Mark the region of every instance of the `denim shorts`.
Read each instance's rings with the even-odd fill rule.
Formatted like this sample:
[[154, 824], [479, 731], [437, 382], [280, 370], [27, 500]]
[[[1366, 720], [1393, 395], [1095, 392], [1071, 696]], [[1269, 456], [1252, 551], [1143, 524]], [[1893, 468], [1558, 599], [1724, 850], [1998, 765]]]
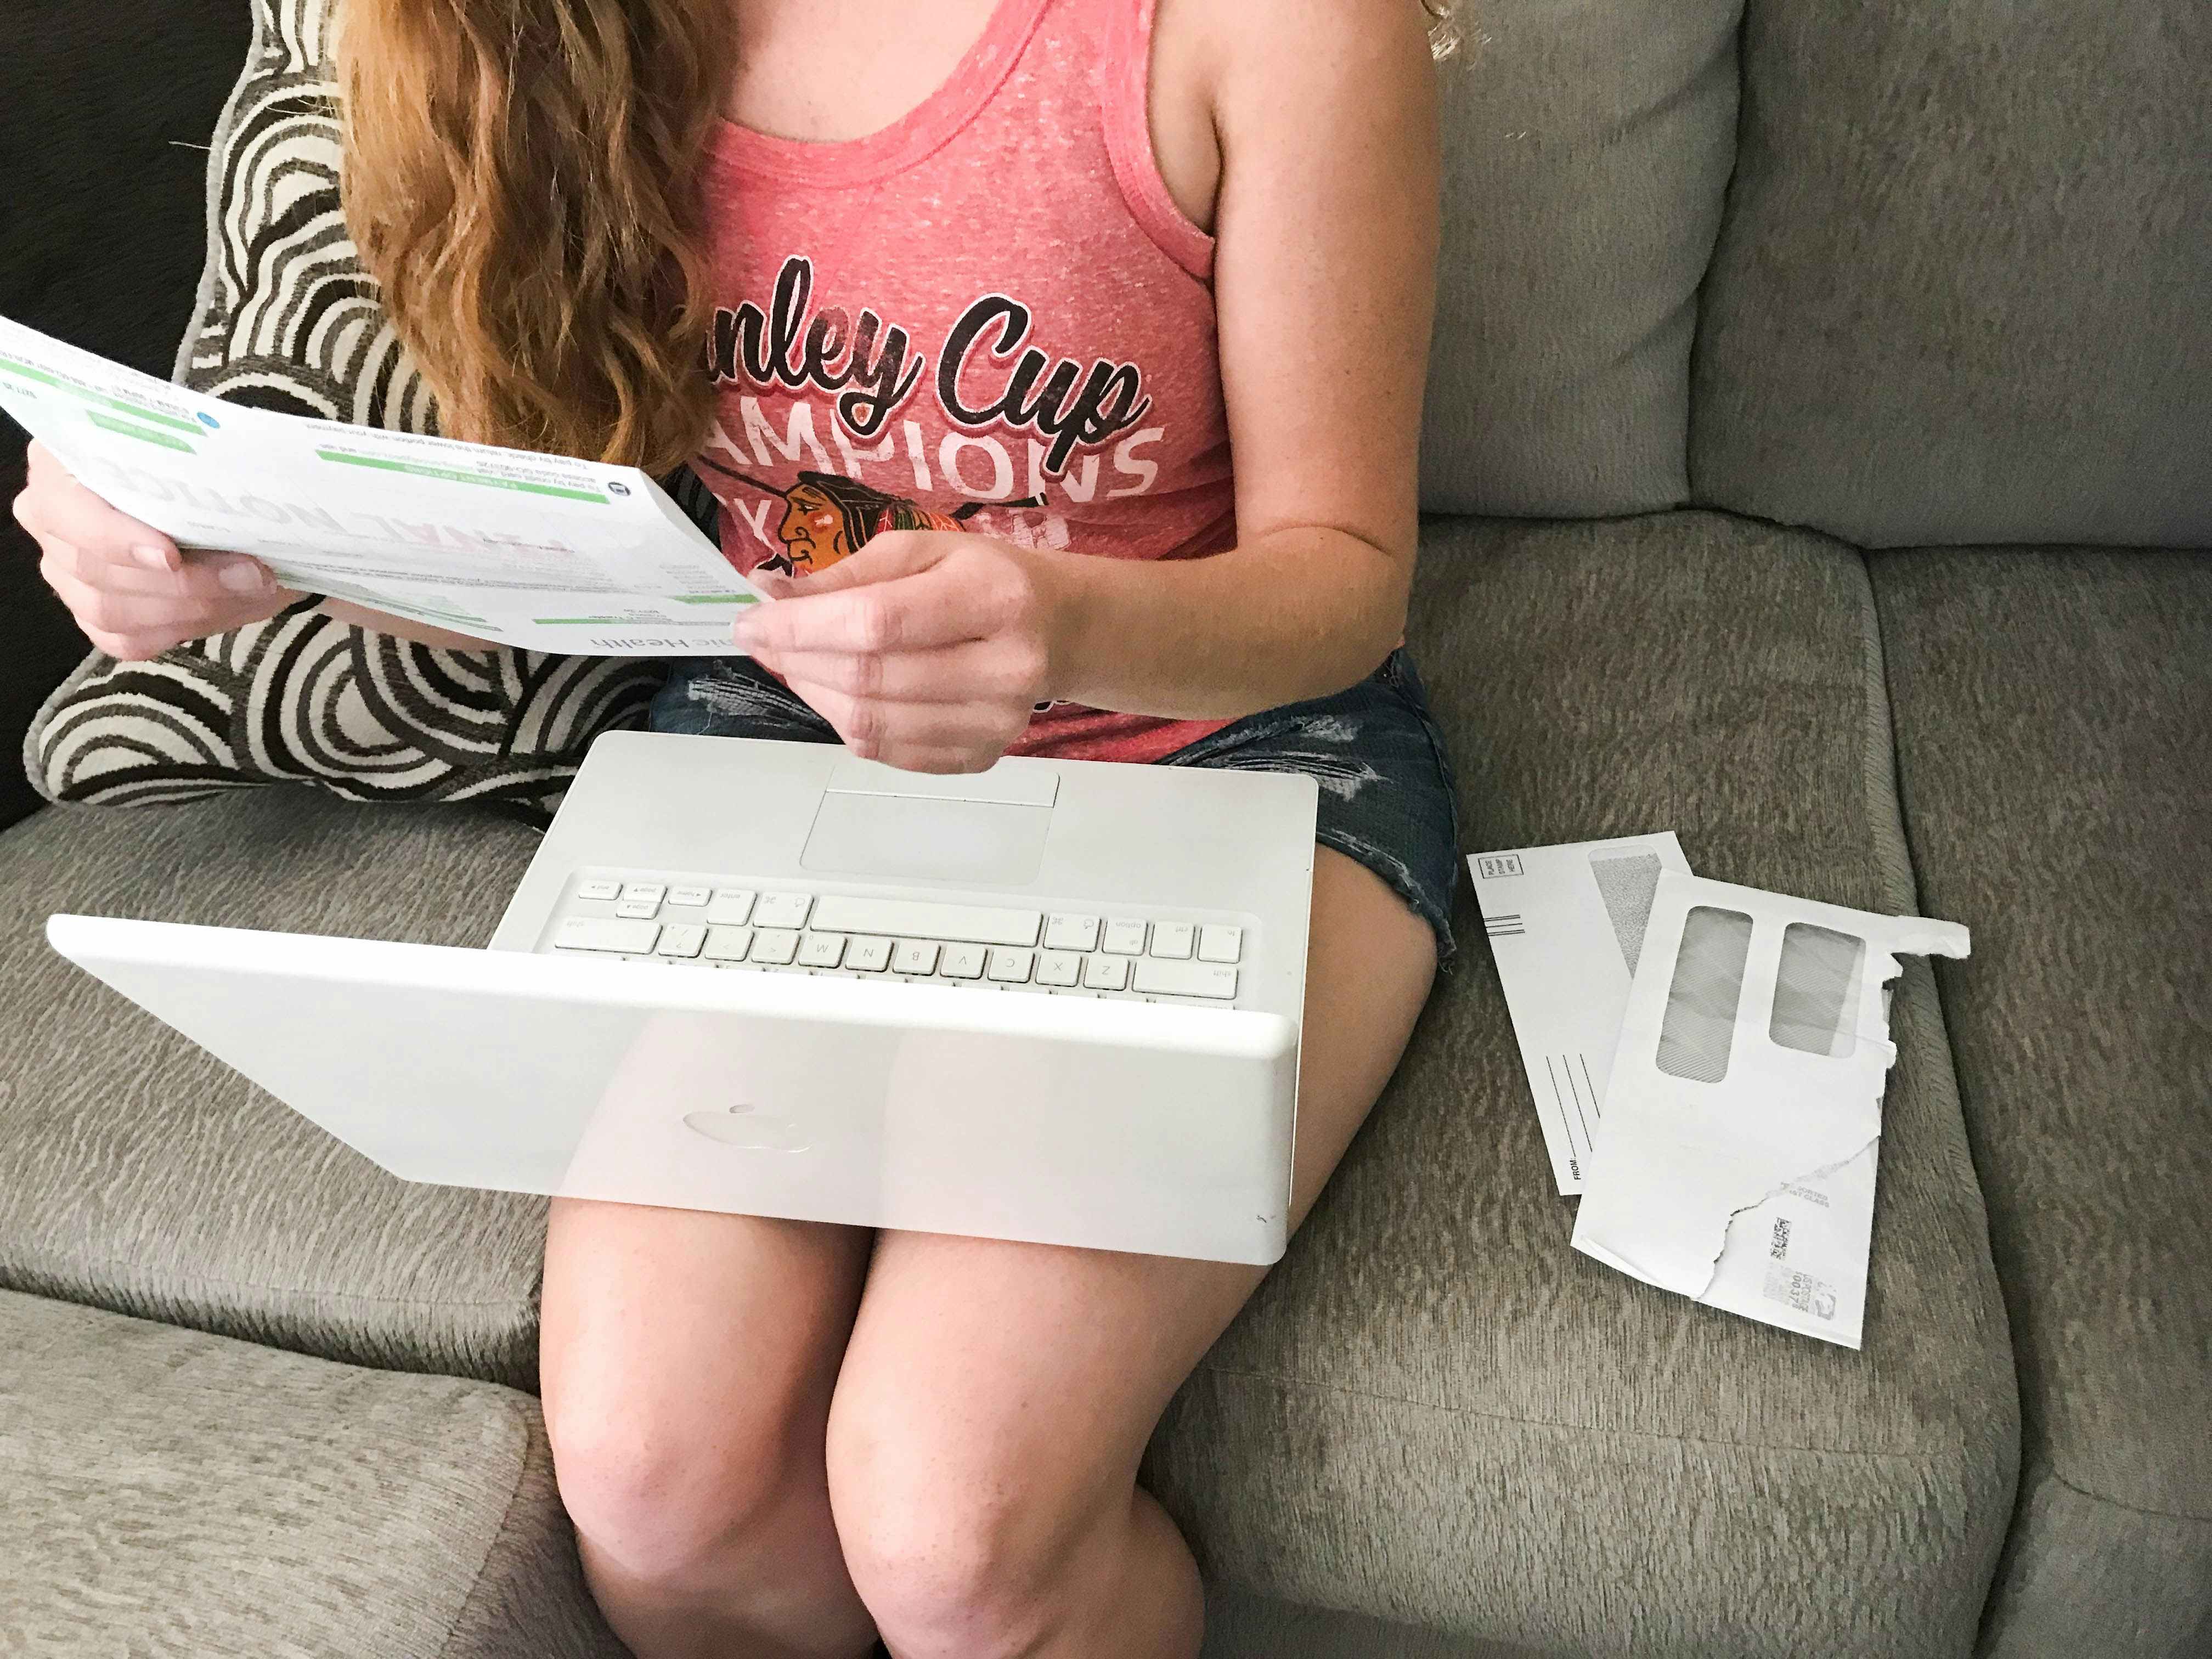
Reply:
[[[1164, 757], [1158, 764], [1306, 774], [1318, 784], [1316, 840], [1376, 872], [1435, 932], [1440, 963], [1455, 950], [1449, 921], [1460, 862], [1451, 772], [1419, 677], [1401, 648], [1366, 679], [1340, 693], [1246, 716]], [[679, 659], [651, 708], [652, 730], [687, 734], [826, 742], [838, 741], [832, 726], [787, 688], [744, 657]]]

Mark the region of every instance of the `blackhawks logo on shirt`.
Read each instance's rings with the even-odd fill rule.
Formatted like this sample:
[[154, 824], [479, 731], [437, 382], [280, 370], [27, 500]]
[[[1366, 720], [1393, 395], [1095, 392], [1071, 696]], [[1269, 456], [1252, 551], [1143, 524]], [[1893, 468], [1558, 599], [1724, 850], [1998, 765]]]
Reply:
[[724, 477], [783, 501], [784, 514], [776, 532], [783, 551], [763, 559], [758, 568], [792, 576], [823, 569], [855, 553], [876, 536], [890, 530], [962, 531], [970, 517], [991, 505], [1018, 507], [1036, 504], [1035, 501], [1002, 503], [970, 502], [948, 515], [927, 510], [908, 499], [893, 495], [843, 475], [803, 470], [790, 487], [783, 489], [735, 471], [702, 455], [698, 463]]

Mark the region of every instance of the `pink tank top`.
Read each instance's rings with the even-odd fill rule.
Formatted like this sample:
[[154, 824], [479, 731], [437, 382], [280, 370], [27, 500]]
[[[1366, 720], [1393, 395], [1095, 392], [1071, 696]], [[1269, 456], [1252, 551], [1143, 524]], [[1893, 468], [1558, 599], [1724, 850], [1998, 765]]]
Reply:
[[[696, 466], [723, 505], [723, 550], [737, 567], [805, 574], [837, 562], [887, 528], [971, 529], [1018, 544], [1125, 559], [1203, 556], [1235, 541], [1231, 472], [1211, 283], [1212, 243], [1174, 204], [1152, 158], [1146, 100], [1152, 0], [1000, 0], [983, 34], [945, 83], [892, 126], [856, 141], [809, 143], [722, 124], [705, 179], [720, 294], [708, 359], [718, 388], [718, 425]], [[1013, 752], [1152, 761], [1223, 723], [1170, 720], [1059, 703], [1040, 708]]]

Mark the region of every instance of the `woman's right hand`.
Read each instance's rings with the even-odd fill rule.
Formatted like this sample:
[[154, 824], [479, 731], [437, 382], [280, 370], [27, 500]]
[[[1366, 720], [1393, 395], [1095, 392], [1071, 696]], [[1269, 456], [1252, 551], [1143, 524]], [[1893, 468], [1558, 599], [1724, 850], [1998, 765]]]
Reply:
[[267, 619], [301, 596], [279, 586], [258, 561], [243, 555], [198, 553], [186, 561], [169, 537], [120, 512], [77, 482], [43, 446], [33, 442], [28, 452], [28, 483], [14, 504], [15, 516], [42, 549], [40, 572], [96, 648], [120, 660], [147, 660], [181, 643]]

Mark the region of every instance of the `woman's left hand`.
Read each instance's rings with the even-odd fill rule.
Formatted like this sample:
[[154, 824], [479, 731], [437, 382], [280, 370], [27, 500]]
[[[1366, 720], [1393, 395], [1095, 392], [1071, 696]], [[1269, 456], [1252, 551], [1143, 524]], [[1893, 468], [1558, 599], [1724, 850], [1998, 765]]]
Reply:
[[1054, 654], [1067, 627], [1066, 586], [1057, 577], [1054, 555], [1023, 549], [979, 533], [916, 530], [884, 532], [857, 553], [804, 580], [757, 574], [755, 579], [777, 602], [749, 610], [732, 629], [735, 645], [777, 674], [830, 723], [854, 753], [907, 769], [939, 774], [987, 769], [1024, 731], [1036, 706], [1054, 696]]

